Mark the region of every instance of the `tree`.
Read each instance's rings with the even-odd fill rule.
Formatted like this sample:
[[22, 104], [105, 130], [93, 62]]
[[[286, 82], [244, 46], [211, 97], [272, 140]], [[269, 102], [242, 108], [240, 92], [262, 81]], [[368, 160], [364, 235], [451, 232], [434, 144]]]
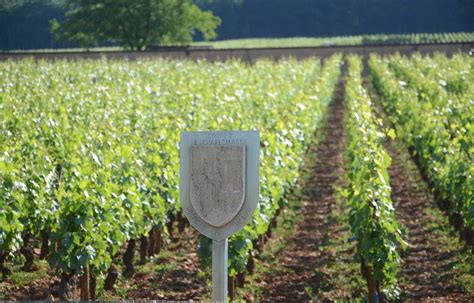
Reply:
[[11, 11], [17, 8], [22, 6], [24, 4], [24, 0], [3, 0], [1, 1], [0, 2], [0, 13], [10, 12]]
[[108, 42], [116, 43], [132, 50], [143, 50], [150, 45], [178, 43], [183, 44], [191, 42], [194, 35], [199, 31], [205, 40], [213, 39], [217, 36], [215, 30], [221, 21], [209, 11], [203, 11], [189, 0], [68, 0], [66, 6], [66, 20], [62, 23], [56, 20], [51, 21], [51, 31], [55, 34], [56, 38], [75, 42], [85, 47], [95, 46]]
[[6, 13], [11, 12], [27, 4], [34, 4], [53, 5], [59, 5], [63, 4], [64, 0], [0, 0], [0, 13]]

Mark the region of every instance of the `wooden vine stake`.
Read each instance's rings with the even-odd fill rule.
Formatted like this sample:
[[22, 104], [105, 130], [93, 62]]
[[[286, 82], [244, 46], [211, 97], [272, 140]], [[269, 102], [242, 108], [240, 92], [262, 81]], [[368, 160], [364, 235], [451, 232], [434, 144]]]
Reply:
[[234, 300], [235, 294], [235, 278], [236, 277], [228, 275], [228, 296], [231, 302]]
[[386, 301], [385, 300], [381, 293], [380, 286], [380, 282], [375, 279], [373, 271], [373, 267], [366, 265], [364, 260], [361, 260], [361, 271], [363, 275], [366, 280], [368, 289], [369, 303], [373, 303], [378, 302], [383, 303]]
[[[202, 234], [213, 240], [212, 247], [212, 302], [226, 302], [228, 291], [228, 237], [242, 229], [251, 218], [257, 205], [259, 193], [259, 158], [260, 140], [258, 131], [211, 131], [209, 132], [182, 132], [180, 146], [180, 195], [183, 212], [192, 226]], [[231, 295], [233, 295], [233, 282], [232, 282]]]
[[89, 267], [87, 264], [84, 268], [83, 273], [80, 278], [80, 286], [81, 294], [80, 292], [81, 300], [82, 301], [88, 301], [90, 297], [89, 285]]

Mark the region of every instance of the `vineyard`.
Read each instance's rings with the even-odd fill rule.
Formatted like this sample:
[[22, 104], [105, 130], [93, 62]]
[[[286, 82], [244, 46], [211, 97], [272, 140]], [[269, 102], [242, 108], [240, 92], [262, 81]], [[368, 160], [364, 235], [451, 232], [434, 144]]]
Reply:
[[341, 46], [356, 45], [389, 45], [412, 44], [434, 44], [474, 42], [474, 33], [470, 32], [457, 32], [455, 33], [425, 33], [403, 34], [391, 34], [387, 35], [381, 34], [350, 36], [322, 37], [315, 38], [307, 37], [283, 38], [274, 39], [270, 38], [236, 39], [234, 40], [227, 40], [212, 42], [196, 42], [192, 45], [201, 46], [211, 46], [218, 49], [237, 48], [253, 48], [276, 47], [304, 47], [327, 46], [332, 46], [337, 45]]
[[148, 299], [209, 300], [211, 240], [197, 235], [181, 212], [179, 197], [179, 131], [200, 130], [261, 130], [260, 201], [250, 223], [229, 239], [229, 297], [238, 300], [307, 300], [364, 299], [380, 301], [432, 299], [474, 301], [474, 260], [472, 252], [474, 223], [474, 165], [472, 157], [474, 146], [474, 59], [461, 53], [454, 55], [369, 57], [367, 67], [368, 78], [363, 78], [364, 61], [363, 57], [335, 55], [321, 63], [320, 59], [270, 61], [263, 58], [250, 65], [237, 60], [218, 62], [155, 59], [151, 60], [6, 61], [0, 63], [0, 300], [43, 300]]
[[[474, 189], [472, 153], [474, 140], [473, 131], [473, 110], [472, 103], [474, 90], [472, 88], [473, 75], [472, 70], [472, 60], [466, 60], [462, 56], [458, 56], [451, 60], [449, 65], [444, 64], [444, 58], [439, 56], [431, 60], [415, 56], [412, 63], [398, 57], [392, 58], [386, 67], [378, 61], [376, 57], [371, 58], [371, 65], [374, 81], [378, 91], [387, 101], [384, 105], [391, 114], [390, 118], [397, 127], [399, 135], [413, 152], [422, 170], [435, 191], [441, 208], [445, 209], [451, 216], [452, 223], [455, 228], [461, 231], [462, 237], [472, 245], [474, 237], [472, 233], [474, 226], [474, 206], [473, 201]], [[391, 72], [383, 68], [391, 68]]]

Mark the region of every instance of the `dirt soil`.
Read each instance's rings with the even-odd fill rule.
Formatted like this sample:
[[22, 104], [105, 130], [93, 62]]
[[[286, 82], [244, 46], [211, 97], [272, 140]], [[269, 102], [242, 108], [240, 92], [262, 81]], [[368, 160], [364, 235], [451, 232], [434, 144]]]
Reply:
[[3, 291], [3, 299], [15, 301], [17, 300], [22, 301], [33, 301], [54, 300], [53, 292], [59, 288], [59, 279], [57, 278], [51, 273], [51, 277], [47, 277], [38, 279], [26, 285], [18, 286], [11, 282], [5, 285]]
[[[200, 265], [199, 257], [196, 252], [200, 237], [194, 229], [188, 227], [183, 233], [179, 233], [174, 241], [175, 243], [170, 246], [165, 254], [151, 261], [158, 266], [150, 266], [146, 271], [138, 272], [133, 278], [133, 285], [127, 294], [127, 298], [132, 298], [135, 300], [172, 300], [181, 301], [194, 300], [198, 301], [207, 299], [211, 289], [207, 285], [207, 280], [210, 279], [209, 275], [202, 272]], [[125, 286], [130, 283], [125, 282]]]
[[296, 232], [285, 248], [276, 257], [282, 274], [275, 274], [271, 272], [264, 277], [262, 297], [263, 301], [299, 302], [313, 299], [322, 292], [329, 291], [327, 283], [329, 277], [318, 269], [329, 263], [336, 262], [334, 255], [324, 253], [320, 248], [330, 239], [339, 237], [339, 232], [342, 228], [336, 220], [328, 220], [337, 206], [335, 196], [335, 188], [344, 173], [344, 147], [345, 139], [344, 110], [344, 83], [340, 82], [337, 87], [334, 100], [330, 105], [327, 122], [322, 130], [325, 135], [323, 139], [315, 149], [316, 159], [311, 176], [304, 188], [308, 197], [303, 210], [304, 215], [303, 220], [298, 223]]
[[474, 302], [474, 297], [464, 293], [457, 281], [461, 278], [455, 268], [459, 261], [464, 246], [457, 241], [455, 233], [449, 231], [449, 224], [435, 205], [433, 196], [423, 181], [419, 171], [407, 152], [400, 143], [396, 142], [387, 142], [385, 147], [393, 159], [389, 172], [392, 194], [397, 220], [409, 230], [407, 240], [410, 246], [402, 255], [403, 262], [401, 266], [400, 277], [400, 286], [406, 299], [415, 302], [425, 301], [438, 302]]
[[[164, 244], [164, 249], [158, 256], [153, 258], [146, 265], [138, 265], [138, 250], [135, 255], [136, 273], [132, 278], [127, 279], [120, 276], [115, 286], [115, 290], [109, 292], [101, 291], [99, 286], [97, 295], [100, 300], [126, 300], [130, 299], [137, 300], [201, 300], [206, 299], [211, 289], [206, 285], [210, 274], [202, 272], [196, 250], [199, 239], [198, 233], [189, 227], [181, 234], [176, 231], [174, 240]], [[12, 280], [8, 279], [0, 284], [1, 299], [27, 301], [58, 300], [59, 279], [55, 277], [54, 273], [49, 270], [49, 276], [38, 278], [31, 282], [21, 286], [16, 286]], [[78, 288], [78, 279], [74, 278], [71, 282], [71, 291], [72, 299], [78, 300], [80, 296]]]

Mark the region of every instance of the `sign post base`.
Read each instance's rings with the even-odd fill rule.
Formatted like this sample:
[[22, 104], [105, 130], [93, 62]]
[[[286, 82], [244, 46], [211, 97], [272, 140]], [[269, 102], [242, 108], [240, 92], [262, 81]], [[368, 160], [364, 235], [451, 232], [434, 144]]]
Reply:
[[228, 255], [228, 237], [223, 240], [218, 241], [216, 240], [212, 240], [212, 302], [227, 302], [228, 276], [228, 269], [227, 265]]

